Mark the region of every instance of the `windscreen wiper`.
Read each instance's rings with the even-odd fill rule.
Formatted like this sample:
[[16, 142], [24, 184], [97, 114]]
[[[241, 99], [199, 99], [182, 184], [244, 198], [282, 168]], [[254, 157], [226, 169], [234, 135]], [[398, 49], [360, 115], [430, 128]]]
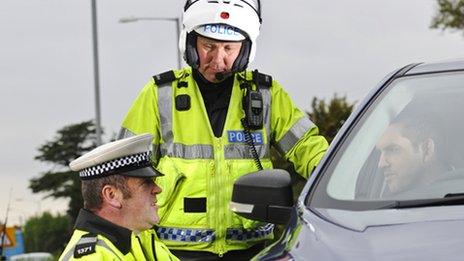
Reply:
[[460, 205], [464, 205], [464, 193], [449, 193], [444, 196], [444, 198], [425, 199], [394, 201], [389, 202], [385, 205], [380, 207], [379, 209], [396, 209], [409, 208], [426, 207], [437, 206]]

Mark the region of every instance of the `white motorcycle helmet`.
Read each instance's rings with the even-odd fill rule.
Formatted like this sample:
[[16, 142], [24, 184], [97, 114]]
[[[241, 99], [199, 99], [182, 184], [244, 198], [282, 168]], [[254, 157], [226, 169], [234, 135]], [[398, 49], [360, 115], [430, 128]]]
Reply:
[[261, 9], [259, 0], [187, 0], [184, 8], [183, 19], [183, 28], [180, 35], [179, 42], [179, 48], [187, 64], [196, 69], [199, 67], [199, 60], [196, 48], [196, 43], [197, 35], [201, 35], [221, 41], [243, 41], [241, 50], [231, 69], [234, 73], [245, 70], [248, 64], [253, 61], [256, 51], [256, 40], [260, 32], [261, 20]]

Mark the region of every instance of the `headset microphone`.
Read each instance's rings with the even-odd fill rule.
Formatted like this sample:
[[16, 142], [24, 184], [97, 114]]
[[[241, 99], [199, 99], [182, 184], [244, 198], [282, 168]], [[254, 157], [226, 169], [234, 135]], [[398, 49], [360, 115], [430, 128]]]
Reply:
[[235, 71], [228, 71], [224, 72], [219, 72], [215, 74], [215, 79], [218, 81], [222, 81], [227, 78], [231, 76], [234, 72]]

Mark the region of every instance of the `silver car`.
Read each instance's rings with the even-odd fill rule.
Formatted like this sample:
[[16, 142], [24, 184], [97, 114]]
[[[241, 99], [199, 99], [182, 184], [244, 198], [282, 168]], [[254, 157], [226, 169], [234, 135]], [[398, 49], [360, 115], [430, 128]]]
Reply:
[[267, 170], [244, 176], [235, 183], [231, 207], [237, 214], [253, 219], [273, 223], [286, 223], [285, 231], [279, 239], [256, 256], [255, 260], [464, 260], [464, 60], [435, 63], [410, 64], [389, 74], [358, 106], [337, 135], [324, 158], [308, 180], [296, 203], [292, 202], [290, 178], [284, 170]]

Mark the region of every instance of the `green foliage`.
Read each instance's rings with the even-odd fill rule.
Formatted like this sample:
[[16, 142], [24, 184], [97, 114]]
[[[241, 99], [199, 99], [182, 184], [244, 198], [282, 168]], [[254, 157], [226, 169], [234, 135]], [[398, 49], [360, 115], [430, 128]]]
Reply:
[[26, 252], [48, 252], [57, 255], [63, 251], [70, 236], [71, 226], [68, 217], [60, 215], [54, 216], [47, 212], [45, 212], [40, 216], [32, 217], [27, 220], [24, 226], [23, 231]]
[[319, 128], [320, 134], [324, 136], [328, 140], [329, 144], [333, 139], [353, 110], [354, 105], [347, 102], [346, 96], [338, 97], [337, 94], [334, 94], [333, 98], [327, 103], [323, 100], [314, 97], [311, 104], [312, 106], [312, 112], [308, 113], [311, 119]]
[[46, 172], [42, 173], [40, 177], [30, 179], [29, 188], [35, 193], [45, 193], [47, 197], [58, 198], [65, 198], [70, 199], [68, 211], [69, 216], [74, 220], [77, 216], [79, 210], [83, 205], [83, 200], [81, 194], [81, 183], [77, 173], [70, 170], [68, 165], [73, 160], [96, 147], [96, 130], [93, 121], [86, 121], [81, 123], [66, 126], [56, 132], [58, 133], [52, 141], [48, 141], [38, 149], [39, 153], [34, 159], [51, 164], [52, 164], [52, 169]]
[[436, 15], [432, 19], [430, 27], [434, 29], [439, 29], [446, 30], [444, 29], [460, 30], [464, 30], [464, 0], [437, 0], [438, 8]]
[[48, 141], [37, 150], [41, 153], [35, 157], [35, 159], [44, 162], [52, 163], [56, 165], [63, 166], [67, 168], [70, 162], [96, 146], [95, 126], [92, 121], [86, 121], [81, 123], [66, 126], [57, 131], [57, 136], [52, 141]]

